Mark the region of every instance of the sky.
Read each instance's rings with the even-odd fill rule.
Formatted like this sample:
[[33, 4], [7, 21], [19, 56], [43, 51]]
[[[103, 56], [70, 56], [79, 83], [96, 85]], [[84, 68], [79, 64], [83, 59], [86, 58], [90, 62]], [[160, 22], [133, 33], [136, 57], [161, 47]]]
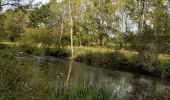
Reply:
[[[51, 0], [34, 0], [34, 4], [40, 3], [44, 4], [49, 2]], [[3, 12], [6, 11], [6, 10], [11, 8], [11, 6], [4, 6], [3, 8]], [[25, 3], [27, 3], [31, 0], [21, 0]], [[5, 0], [3, 0], [4, 2], [5, 4]]]
[[42, 2], [44, 4], [50, 1], [48, 0], [35, 0], [35, 4], [36, 3]]

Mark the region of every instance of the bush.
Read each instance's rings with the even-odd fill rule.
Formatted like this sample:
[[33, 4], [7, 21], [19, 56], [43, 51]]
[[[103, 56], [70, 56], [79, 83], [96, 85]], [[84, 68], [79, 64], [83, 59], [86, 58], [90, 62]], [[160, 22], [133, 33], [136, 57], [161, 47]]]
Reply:
[[0, 43], [0, 49], [6, 49], [8, 47], [4, 44]]
[[105, 60], [106, 58], [108, 63], [109, 61], [111, 64], [109, 65], [115, 66], [119, 66], [120, 67], [124, 66], [128, 66], [129, 62], [130, 63], [128, 58], [123, 54], [119, 52], [115, 52], [113, 53], [109, 53], [105, 54], [104, 58], [105, 56]]
[[23, 69], [18, 68], [18, 64], [19, 65], [14, 57], [11, 57], [10, 53], [8, 52], [3, 52], [3, 54], [0, 54], [0, 77], [1, 75], [0, 80], [0, 96], [1, 100], [12, 99], [17, 95], [25, 92], [25, 86], [24, 86], [27, 80], [30, 76], [29, 77], [27, 73], [28, 71], [28, 70], [23, 68], [27, 68], [26, 67], [22, 67]]
[[128, 58], [123, 54], [119, 52], [108, 52], [104, 53], [98, 52], [99, 53], [86, 52], [86, 53], [82, 55], [78, 55], [76, 59], [78, 61], [86, 62], [87, 64], [96, 66], [105, 67], [125, 67], [130, 65], [131, 63], [129, 59], [130, 58]]
[[36, 49], [36, 47], [28, 44], [21, 44], [19, 47], [19, 51], [23, 52], [30, 55], [34, 53]]
[[65, 49], [55, 48], [45, 48], [44, 52], [45, 56], [50, 56], [62, 58], [67, 58], [71, 56], [69, 55], [71, 55], [69, 50]]
[[151, 66], [147, 66], [140, 61], [142, 61], [140, 57], [136, 55], [134, 56], [126, 56], [125, 54], [118, 52], [104, 52], [106, 53], [98, 52], [87, 52], [83, 54], [80, 54], [74, 59], [81, 62], [84, 62], [90, 65], [92, 65], [98, 67], [116, 68], [120, 69], [121, 70], [128, 70], [142, 73], [147, 74], [159, 76], [165, 77], [169, 77], [170, 75], [170, 61], [169, 59], [165, 60], [158, 60], [154, 62], [153, 62]]
[[23, 39], [22, 37], [21, 42], [25, 42], [23, 43], [27, 42], [25, 43], [29, 42], [29, 44], [35, 44], [36, 45], [41, 44], [41, 47], [46, 48], [51, 46], [55, 44], [56, 46], [56, 43], [57, 45], [55, 36], [50, 30], [44, 29], [26, 29], [25, 33], [23, 35]]
[[170, 75], [170, 60], [161, 60], [156, 63], [158, 64], [155, 64], [155, 70], [160, 73], [161, 76], [164, 77], [169, 77]]

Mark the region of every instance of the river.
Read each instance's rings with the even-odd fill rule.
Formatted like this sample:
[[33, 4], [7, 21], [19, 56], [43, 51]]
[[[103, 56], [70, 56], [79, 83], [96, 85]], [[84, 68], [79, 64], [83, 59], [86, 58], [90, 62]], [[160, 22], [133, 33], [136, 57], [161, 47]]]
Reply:
[[[31, 66], [36, 73], [41, 73], [41, 79], [45, 79], [57, 81], [61, 80], [67, 83], [71, 83], [78, 84], [82, 83], [95, 84], [97, 85], [100, 84], [107, 86], [113, 86], [115, 91], [119, 92], [119, 97], [129, 98], [132, 100], [160, 100], [156, 98], [163, 97], [161, 100], [170, 100], [170, 80], [157, 77], [146, 76], [144, 75], [133, 73], [128, 72], [124, 72], [113, 70], [104, 69], [95, 67], [89, 66], [85, 64], [73, 61], [67, 60], [57, 59], [50, 57], [46, 58], [42, 58], [36, 57], [37, 58], [33, 58], [34, 63]], [[18, 64], [22, 63], [28, 59], [25, 58], [18, 58]]]

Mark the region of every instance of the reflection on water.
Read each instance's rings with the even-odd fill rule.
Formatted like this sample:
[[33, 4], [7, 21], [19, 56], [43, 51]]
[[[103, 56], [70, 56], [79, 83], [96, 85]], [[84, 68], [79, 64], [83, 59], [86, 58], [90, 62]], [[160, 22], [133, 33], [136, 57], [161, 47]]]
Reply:
[[[36, 73], [38, 72], [40, 75], [39, 79], [44, 80], [51, 80], [56, 81], [56, 85], [58, 81], [62, 81], [66, 84], [72, 83], [76, 84], [85, 83], [98, 85], [101, 84], [110, 87], [115, 87], [114, 90], [115, 92], [119, 92], [119, 96], [131, 100], [169, 100], [170, 98], [170, 82], [169, 80], [153, 77], [144, 76], [130, 73], [126, 72], [114, 71], [107, 70], [99, 68], [90, 67], [84, 64], [72, 61], [66, 60], [59, 60], [50, 58], [48, 59], [36, 59], [34, 64], [32, 66]], [[22, 62], [27, 59], [20, 59], [19, 62]], [[161, 98], [159, 99], [156, 98]]]

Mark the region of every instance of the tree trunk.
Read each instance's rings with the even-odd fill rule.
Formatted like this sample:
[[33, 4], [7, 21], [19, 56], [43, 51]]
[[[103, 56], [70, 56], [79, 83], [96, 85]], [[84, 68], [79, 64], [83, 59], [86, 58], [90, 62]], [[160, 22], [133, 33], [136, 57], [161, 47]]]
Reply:
[[69, 8], [70, 22], [70, 32], [71, 46], [71, 53], [73, 58], [74, 49], [72, 48], [74, 48], [73, 45], [73, 18], [71, 12], [72, 14], [71, 5], [71, 1], [69, 0]]
[[101, 33], [99, 37], [100, 46], [104, 46], [104, 40], [103, 33]]
[[[141, 0], [142, 5], [140, 17], [138, 28], [140, 33], [142, 33], [144, 29], [145, 13], [146, 5], [146, 0]], [[139, 0], [139, 2], [140, 2], [140, 1]]]
[[64, 13], [63, 11], [62, 17], [61, 30], [59, 42], [59, 47], [61, 47], [62, 36], [63, 32], [64, 24]]
[[126, 21], [125, 22], [125, 32], [129, 32], [128, 23], [128, 15], [126, 13], [125, 18]]
[[20, 31], [20, 36], [22, 36], [24, 31], [24, 20], [25, 14], [23, 14], [23, 16], [21, 18]]
[[79, 31], [79, 45], [81, 48], [81, 35]]
[[[139, 36], [142, 37], [144, 30], [145, 14], [146, 4], [146, 0], [141, 0], [139, 1], [139, 5], [141, 8], [140, 17], [139, 15], [140, 19], [138, 24], [138, 28]], [[143, 51], [143, 42], [142, 44], [143, 40], [139, 40], [139, 45], [138, 43], [139, 47], [139, 53], [142, 57], [143, 54], [144, 56], [146, 52], [145, 51], [144, 49]]]

